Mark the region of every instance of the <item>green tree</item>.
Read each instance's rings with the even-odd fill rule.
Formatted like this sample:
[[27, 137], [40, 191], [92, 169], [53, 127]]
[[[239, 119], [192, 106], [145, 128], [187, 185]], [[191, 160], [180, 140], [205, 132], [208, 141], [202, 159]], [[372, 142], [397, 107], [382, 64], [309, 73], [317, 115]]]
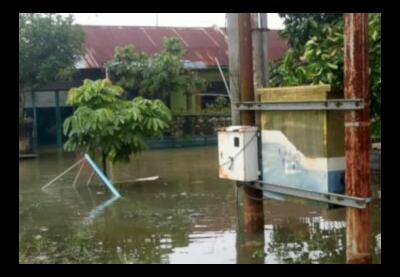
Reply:
[[52, 81], [63, 80], [69, 79], [74, 71], [74, 64], [79, 58], [82, 52], [82, 43], [84, 38], [84, 34], [79, 26], [75, 25], [72, 16], [64, 17], [60, 15], [49, 13], [45, 14], [35, 13], [19, 13], [19, 90], [20, 124], [22, 123], [24, 102], [23, 91], [33, 90], [43, 85]]
[[[295, 15], [293, 21], [290, 14], [285, 14], [285, 21], [290, 22], [283, 33], [285, 37], [289, 39], [289, 44], [293, 45], [287, 52], [281, 61], [272, 65], [271, 76], [270, 82], [272, 86], [280, 86], [310, 84], [330, 84], [336, 89], [343, 90], [343, 73], [344, 69], [343, 50], [343, 16], [335, 16], [328, 14], [317, 14], [307, 16], [301, 20], [299, 15]], [[369, 15], [369, 55], [370, 77], [371, 109], [372, 134], [375, 136], [380, 136], [381, 100], [381, 13], [373, 13]], [[307, 32], [302, 33], [300, 21], [308, 25]], [[298, 33], [301, 34], [299, 40], [295, 40]], [[319, 17], [319, 21], [314, 19]], [[296, 21], [299, 25], [295, 25]]]
[[215, 98], [215, 99], [212, 103], [208, 104], [206, 108], [205, 108], [203, 112], [210, 113], [229, 113], [230, 111], [230, 104], [228, 98], [223, 96], [219, 96]]
[[144, 53], [138, 53], [134, 50], [134, 46], [120, 47], [116, 49], [113, 59], [108, 62], [106, 66], [110, 77], [114, 82], [133, 94], [142, 96], [151, 99], [160, 99], [167, 103], [171, 93], [190, 94], [205, 88], [205, 81], [197, 76], [195, 73], [185, 69], [182, 60], [186, 51], [179, 40], [173, 37], [169, 38], [165, 37], [163, 40], [164, 49], [159, 53], [152, 55], [148, 55]]
[[85, 80], [81, 87], [70, 89], [67, 102], [77, 107], [72, 116], [68, 117], [64, 122], [64, 133], [69, 137], [64, 146], [67, 151], [83, 151], [93, 155], [101, 153], [104, 173], [106, 170], [106, 159], [113, 163], [118, 162], [129, 162], [129, 157], [132, 153], [136, 154], [148, 148], [144, 142], [144, 137], [152, 137], [160, 134], [162, 129], [168, 127], [168, 123], [171, 119], [170, 110], [159, 100], [149, 100], [141, 97], [137, 97], [132, 100], [125, 100], [120, 97], [123, 92], [123, 88], [112, 84], [109, 79], [95, 81]]
[[285, 29], [280, 32], [280, 35], [286, 39], [287, 39], [288, 43], [291, 48], [301, 50], [305, 44], [313, 35], [323, 24], [334, 24], [343, 17], [343, 13], [279, 13], [279, 15], [284, 21]]

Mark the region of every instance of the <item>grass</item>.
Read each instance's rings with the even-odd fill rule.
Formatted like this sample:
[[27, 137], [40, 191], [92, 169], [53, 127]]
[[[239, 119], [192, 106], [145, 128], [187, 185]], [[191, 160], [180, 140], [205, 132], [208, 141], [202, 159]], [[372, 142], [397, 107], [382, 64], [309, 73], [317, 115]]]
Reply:
[[19, 236], [19, 263], [22, 264], [26, 263], [27, 261], [27, 254], [30, 247], [30, 245], [25, 242], [24, 238], [23, 233], [20, 233]]

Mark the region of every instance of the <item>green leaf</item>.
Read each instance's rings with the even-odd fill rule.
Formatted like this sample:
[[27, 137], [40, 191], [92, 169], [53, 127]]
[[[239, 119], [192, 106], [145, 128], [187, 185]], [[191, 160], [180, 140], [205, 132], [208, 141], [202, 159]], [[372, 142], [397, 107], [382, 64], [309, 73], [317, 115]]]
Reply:
[[327, 62], [329, 63], [326, 63], [327, 66], [332, 69], [338, 69], [338, 66], [334, 64]]
[[311, 57], [314, 53], [314, 49], [310, 49], [306, 51], [304, 55], [304, 57], [308, 58], [307, 59]]

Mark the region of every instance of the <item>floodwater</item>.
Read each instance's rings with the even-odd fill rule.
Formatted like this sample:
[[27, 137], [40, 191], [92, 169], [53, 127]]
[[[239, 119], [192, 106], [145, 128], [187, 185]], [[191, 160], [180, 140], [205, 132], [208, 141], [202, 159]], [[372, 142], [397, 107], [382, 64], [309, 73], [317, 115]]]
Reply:
[[[250, 237], [243, 231], [242, 222], [243, 207], [241, 189], [236, 189], [233, 182], [218, 179], [217, 148], [212, 146], [190, 148], [147, 151], [130, 164], [113, 169], [112, 175], [124, 180], [159, 175], [159, 180], [126, 184], [116, 186], [124, 198], [115, 199], [95, 176], [87, 187], [90, 171], [86, 166], [73, 189], [72, 184], [80, 167], [76, 168], [43, 191], [39, 189], [78, 160], [76, 155], [55, 150], [40, 151], [38, 159], [20, 160], [19, 169], [19, 232], [20, 236], [19, 255], [20, 263], [304, 263], [346, 263], [346, 237], [345, 208], [328, 209], [324, 206], [309, 202], [296, 201], [286, 202], [268, 199], [263, 201], [265, 217], [264, 233]], [[381, 263], [381, 224], [380, 175], [376, 173], [373, 177], [373, 188], [375, 199], [372, 205], [372, 242], [374, 263]]]

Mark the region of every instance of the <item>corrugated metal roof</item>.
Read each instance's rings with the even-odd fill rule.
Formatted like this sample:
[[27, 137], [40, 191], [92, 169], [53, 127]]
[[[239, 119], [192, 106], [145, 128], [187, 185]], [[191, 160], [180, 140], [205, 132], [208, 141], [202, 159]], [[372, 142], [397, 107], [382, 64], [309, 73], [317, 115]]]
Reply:
[[[102, 67], [104, 63], [113, 58], [115, 47], [125, 46], [131, 44], [135, 46], [136, 51], [152, 54], [162, 51], [162, 38], [174, 36], [179, 38], [185, 46], [187, 50], [184, 60], [195, 62], [201, 62], [209, 66], [217, 66], [213, 57], [217, 57], [222, 67], [228, 65], [228, 47], [224, 29], [220, 29], [212, 27], [155, 27], [125, 26], [91, 26], [83, 25], [82, 28], [86, 35], [84, 45], [86, 52], [84, 56], [84, 60], [88, 68], [95, 68]], [[270, 59], [279, 59], [286, 50], [287, 46], [286, 42], [280, 39], [276, 30], [269, 31], [269, 45], [270, 51], [269, 55]]]

